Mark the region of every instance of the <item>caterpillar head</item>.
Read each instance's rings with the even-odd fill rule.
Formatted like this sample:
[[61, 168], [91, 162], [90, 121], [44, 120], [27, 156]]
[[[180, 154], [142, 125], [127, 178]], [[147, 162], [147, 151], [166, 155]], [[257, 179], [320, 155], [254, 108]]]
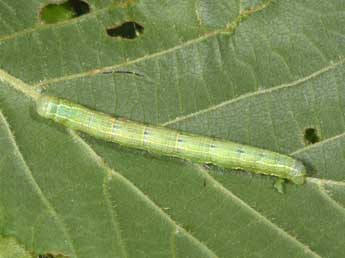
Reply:
[[307, 172], [305, 167], [301, 161], [297, 160], [296, 159], [292, 175], [290, 178], [291, 181], [296, 184], [303, 184], [305, 180], [306, 172]]

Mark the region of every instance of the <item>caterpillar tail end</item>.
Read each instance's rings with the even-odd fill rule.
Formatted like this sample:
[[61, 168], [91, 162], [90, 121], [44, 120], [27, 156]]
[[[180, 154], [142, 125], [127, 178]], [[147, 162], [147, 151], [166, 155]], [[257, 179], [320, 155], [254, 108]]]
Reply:
[[294, 167], [292, 177], [291, 175], [290, 180], [294, 183], [299, 185], [304, 184], [306, 175], [307, 172], [305, 167], [301, 161], [296, 160], [295, 165]]

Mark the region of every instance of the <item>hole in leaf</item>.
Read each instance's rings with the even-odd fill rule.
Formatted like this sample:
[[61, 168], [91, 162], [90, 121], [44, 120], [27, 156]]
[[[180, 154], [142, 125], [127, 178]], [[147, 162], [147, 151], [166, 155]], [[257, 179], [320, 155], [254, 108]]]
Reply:
[[108, 28], [107, 30], [107, 34], [112, 37], [119, 37], [127, 39], [133, 39], [137, 37], [144, 32], [144, 27], [139, 24], [135, 22], [129, 21], [130, 22], [126, 22], [118, 26], [112, 28]]
[[307, 128], [306, 130], [305, 128], [304, 135], [304, 139], [307, 145], [308, 144], [313, 144], [319, 142], [320, 138], [319, 138], [317, 130], [314, 128]]
[[90, 12], [90, 9], [89, 4], [84, 1], [80, 0], [67, 0], [67, 1], [60, 3], [52, 3], [45, 6], [41, 9], [40, 15], [40, 19], [45, 23], [51, 24], [67, 20], [86, 14]]
[[70, 4], [73, 8], [76, 13], [76, 17], [81, 16], [90, 12], [90, 8], [88, 3], [84, 1], [78, 0], [69, 0]]

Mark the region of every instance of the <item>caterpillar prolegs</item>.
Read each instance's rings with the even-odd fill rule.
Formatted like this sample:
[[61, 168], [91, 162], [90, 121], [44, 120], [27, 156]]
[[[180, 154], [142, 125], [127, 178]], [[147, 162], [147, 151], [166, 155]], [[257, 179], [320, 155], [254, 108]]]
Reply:
[[[303, 184], [306, 176], [306, 170], [302, 162], [291, 157], [267, 150], [262, 149], [228, 141], [179, 131], [159, 126], [144, 124], [120, 118], [115, 118], [103, 113], [92, 110], [64, 99], [46, 96], [41, 96], [37, 102], [37, 111], [39, 115], [52, 120], [74, 130], [80, 131], [103, 140], [114, 142], [125, 146], [144, 150], [161, 155], [177, 157], [199, 163], [206, 164], [212, 164], [226, 168], [243, 170], [259, 174], [273, 175], [279, 178], [289, 180], [296, 184]], [[275, 188], [279, 188], [282, 180], [279, 180]]]

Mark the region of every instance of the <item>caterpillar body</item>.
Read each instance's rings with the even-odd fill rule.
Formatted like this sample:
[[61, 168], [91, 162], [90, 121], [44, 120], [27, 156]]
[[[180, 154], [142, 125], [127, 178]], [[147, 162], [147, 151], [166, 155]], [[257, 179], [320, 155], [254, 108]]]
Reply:
[[144, 124], [120, 118], [115, 118], [103, 113], [92, 110], [64, 99], [47, 96], [43, 96], [38, 99], [36, 108], [39, 115], [52, 120], [74, 130], [80, 131], [103, 140], [114, 142], [125, 146], [144, 150], [161, 155], [177, 157], [199, 163], [212, 164], [226, 168], [243, 170], [255, 173], [275, 176], [279, 178], [289, 180], [296, 184], [303, 184], [305, 180], [306, 170], [302, 162], [291, 157], [271, 151], [223, 140], [179, 131], [159, 126]]

